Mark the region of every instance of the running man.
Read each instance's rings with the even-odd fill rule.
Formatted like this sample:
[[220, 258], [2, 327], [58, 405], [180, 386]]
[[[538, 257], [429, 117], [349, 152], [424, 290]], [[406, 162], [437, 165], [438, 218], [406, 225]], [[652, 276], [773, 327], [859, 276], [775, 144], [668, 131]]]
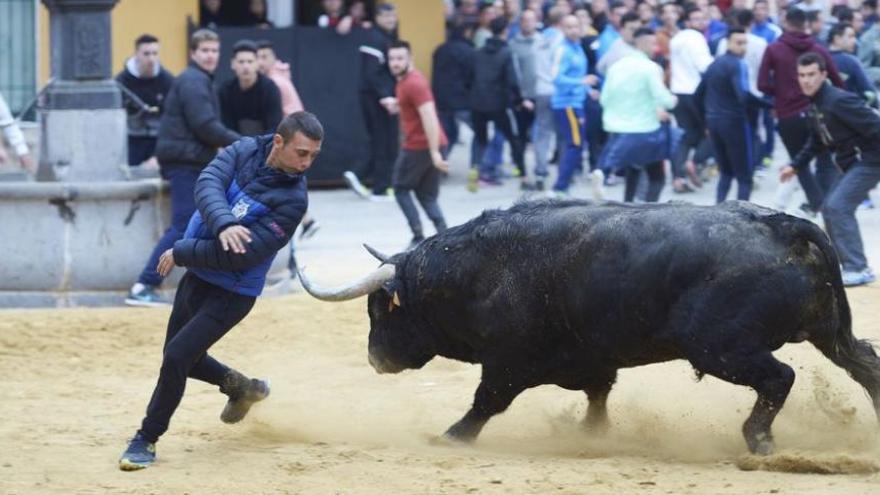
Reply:
[[223, 422], [235, 423], [244, 418], [252, 404], [269, 396], [269, 387], [266, 381], [249, 378], [217, 361], [206, 352], [249, 313], [264, 285], [266, 275], [276, 253], [287, 245], [307, 209], [307, 184], [303, 173], [310, 167], [321, 148], [323, 128], [315, 116], [307, 112], [297, 112], [284, 118], [274, 134], [243, 138], [224, 149], [200, 174], [195, 187], [196, 211], [191, 218], [183, 238], [161, 255], [156, 271], [166, 277], [175, 265], [188, 267], [178, 287], [168, 325], [159, 377], [140, 429], [135, 434], [118, 463], [121, 470], [137, 470], [150, 466], [156, 459], [155, 443], [168, 428], [170, 420], [183, 396], [187, 378], [194, 378], [217, 386], [229, 399], [220, 416]]

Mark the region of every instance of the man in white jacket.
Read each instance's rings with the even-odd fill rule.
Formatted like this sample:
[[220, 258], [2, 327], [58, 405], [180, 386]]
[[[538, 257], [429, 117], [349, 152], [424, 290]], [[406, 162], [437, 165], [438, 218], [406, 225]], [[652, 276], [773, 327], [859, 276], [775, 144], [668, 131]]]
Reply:
[[687, 172], [694, 184], [700, 184], [694, 164], [690, 160], [690, 152], [697, 147], [704, 136], [704, 127], [700, 113], [693, 96], [705, 71], [713, 61], [706, 38], [703, 34], [706, 26], [706, 15], [697, 7], [687, 9], [684, 15], [684, 28], [670, 40], [670, 89], [678, 97], [678, 104], [674, 110], [674, 114], [677, 124], [684, 132], [684, 136], [672, 161], [674, 179], [681, 182]]
[[[36, 172], [36, 168], [35, 163], [30, 153], [23, 134], [12, 115], [10, 110], [1, 93], [0, 95], [0, 126], [6, 139], [10, 146], [18, 157], [21, 167], [28, 172], [32, 174]], [[5, 164], [8, 160], [8, 156], [6, 150], [0, 142], [0, 165]]]

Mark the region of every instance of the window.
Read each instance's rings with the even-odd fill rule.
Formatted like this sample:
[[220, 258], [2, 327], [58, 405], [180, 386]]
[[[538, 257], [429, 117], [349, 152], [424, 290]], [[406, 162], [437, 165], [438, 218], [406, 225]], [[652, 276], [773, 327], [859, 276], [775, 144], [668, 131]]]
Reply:
[[0, 89], [14, 115], [18, 115], [36, 94], [36, 12], [37, 2], [33, 0], [0, 0], [0, 60], [3, 64], [0, 68]]

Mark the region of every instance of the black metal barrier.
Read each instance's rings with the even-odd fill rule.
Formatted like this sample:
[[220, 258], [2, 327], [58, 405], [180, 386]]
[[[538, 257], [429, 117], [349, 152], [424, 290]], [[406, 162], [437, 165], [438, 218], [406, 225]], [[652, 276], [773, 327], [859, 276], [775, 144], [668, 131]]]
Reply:
[[299, 27], [267, 29], [232, 27], [221, 27], [216, 30], [221, 38], [221, 59], [214, 79], [220, 84], [234, 77], [230, 67], [231, 52], [234, 44], [241, 39], [259, 40], [266, 39], [272, 42], [279, 59], [290, 64], [292, 79], [306, 109], [318, 117], [325, 128], [325, 139], [320, 156], [307, 174], [311, 185], [341, 185], [343, 171], [360, 169], [368, 159], [368, 141], [363, 121], [359, 99], [360, 57], [358, 49], [364, 32], [356, 30], [344, 36], [326, 28]]

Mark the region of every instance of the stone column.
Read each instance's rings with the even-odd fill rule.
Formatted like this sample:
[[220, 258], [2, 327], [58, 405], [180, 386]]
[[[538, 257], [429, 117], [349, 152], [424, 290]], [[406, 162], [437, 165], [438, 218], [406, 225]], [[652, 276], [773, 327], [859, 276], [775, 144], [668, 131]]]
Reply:
[[51, 74], [53, 81], [46, 92], [42, 115], [41, 152], [39, 180], [82, 181], [122, 180], [127, 160], [126, 114], [122, 108], [121, 94], [112, 78], [111, 55], [111, 25], [110, 12], [119, 0], [41, 0], [50, 11]]

